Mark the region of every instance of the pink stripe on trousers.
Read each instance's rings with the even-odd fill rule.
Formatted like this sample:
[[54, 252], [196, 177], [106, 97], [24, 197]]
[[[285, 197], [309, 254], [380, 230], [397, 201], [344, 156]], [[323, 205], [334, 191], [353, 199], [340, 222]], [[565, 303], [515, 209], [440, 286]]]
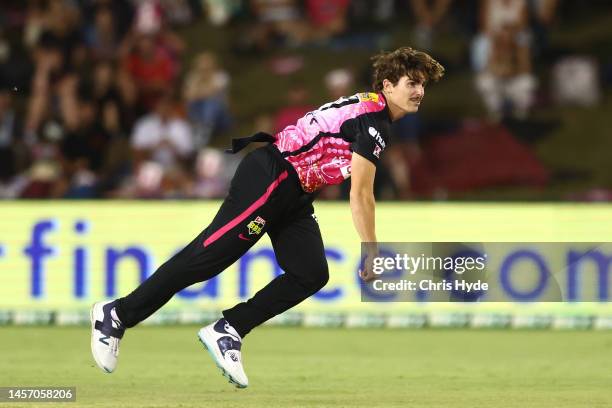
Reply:
[[207, 238], [204, 242], [204, 248], [217, 240], [227, 232], [232, 229], [259, 208], [266, 203], [272, 193], [284, 179], [288, 178], [288, 172], [285, 170], [280, 174], [278, 178], [271, 183], [267, 188], [265, 193], [238, 216], [233, 219]]

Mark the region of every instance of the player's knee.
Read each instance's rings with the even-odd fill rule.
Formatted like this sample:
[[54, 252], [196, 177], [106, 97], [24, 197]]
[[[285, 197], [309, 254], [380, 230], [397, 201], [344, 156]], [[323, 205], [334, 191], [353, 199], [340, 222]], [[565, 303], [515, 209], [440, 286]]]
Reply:
[[327, 263], [325, 262], [309, 271], [309, 278], [307, 282], [305, 282], [308, 289], [310, 293], [315, 293], [325, 286], [329, 279], [329, 272]]

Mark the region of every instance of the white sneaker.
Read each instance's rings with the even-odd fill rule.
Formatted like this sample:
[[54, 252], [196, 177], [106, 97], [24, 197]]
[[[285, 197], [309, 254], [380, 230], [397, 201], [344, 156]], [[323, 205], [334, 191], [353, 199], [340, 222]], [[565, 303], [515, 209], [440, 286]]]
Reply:
[[92, 354], [98, 366], [104, 371], [111, 374], [116, 368], [119, 351], [119, 347], [120, 339], [124, 336], [125, 329], [118, 318], [115, 311], [116, 301], [109, 302], [99, 302], [94, 304], [90, 312], [91, 324], [91, 348]]
[[240, 350], [242, 345], [241, 338], [234, 328], [223, 318], [215, 322], [198, 330], [198, 337], [201, 342], [208, 351], [218, 367], [222, 370], [222, 374], [229, 379], [229, 382], [233, 384], [238, 388], [246, 388], [248, 385], [248, 379], [243, 369]]

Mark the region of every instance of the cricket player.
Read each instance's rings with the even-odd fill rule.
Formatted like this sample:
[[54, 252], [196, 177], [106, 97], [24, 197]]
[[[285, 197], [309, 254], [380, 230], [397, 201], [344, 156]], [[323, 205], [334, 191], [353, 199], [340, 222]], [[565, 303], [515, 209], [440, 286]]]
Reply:
[[116, 368], [120, 342], [126, 330], [144, 320], [170, 300], [176, 293], [189, 286], [213, 278], [235, 262], [265, 234], [269, 235], [278, 263], [285, 273], [274, 279], [250, 299], [222, 312], [223, 318], [200, 329], [197, 335], [229, 381], [239, 388], [248, 387], [248, 380], [242, 365], [241, 347], [244, 337], [257, 326], [303, 301], [325, 286], [329, 276], [321, 233], [314, 214], [313, 201], [318, 190], [327, 185], [338, 184], [351, 177], [350, 204], [354, 225], [362, 242], [369, 244], [365, 266], [359, 275], [366, 281], [373, 279], [371, 261], [377, 254], [375, 227], [375, 202], [373, 187], [377, 162], [389, 143], [391, 122], [417, 111], [422, 101], [426, 84], [441, 79], [445, 69], [428, 54], [406, 47], [373, 56], [373, 92], [358, 93], [326, 104], [306, 115], [274, 136], [263, 133], [232, 141], [232, 151], [236, 153], [252, 142], [269, 142], [266, 146], [258, 148], [246, 155], [237, 168], [227, 196], [210, 225], [131, 293], [123, 298], [95, 303], [91, 312], [91, 348], [96, 363], [104, 372], [112, 373]]

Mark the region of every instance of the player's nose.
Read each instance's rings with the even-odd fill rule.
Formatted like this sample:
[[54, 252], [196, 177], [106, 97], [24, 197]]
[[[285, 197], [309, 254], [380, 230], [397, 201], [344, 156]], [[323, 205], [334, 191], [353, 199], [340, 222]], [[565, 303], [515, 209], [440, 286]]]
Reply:
[[424, 96], [424, 86], [421, 84], [420, 84], [415, 87], [415, 96], [422, 97]]

